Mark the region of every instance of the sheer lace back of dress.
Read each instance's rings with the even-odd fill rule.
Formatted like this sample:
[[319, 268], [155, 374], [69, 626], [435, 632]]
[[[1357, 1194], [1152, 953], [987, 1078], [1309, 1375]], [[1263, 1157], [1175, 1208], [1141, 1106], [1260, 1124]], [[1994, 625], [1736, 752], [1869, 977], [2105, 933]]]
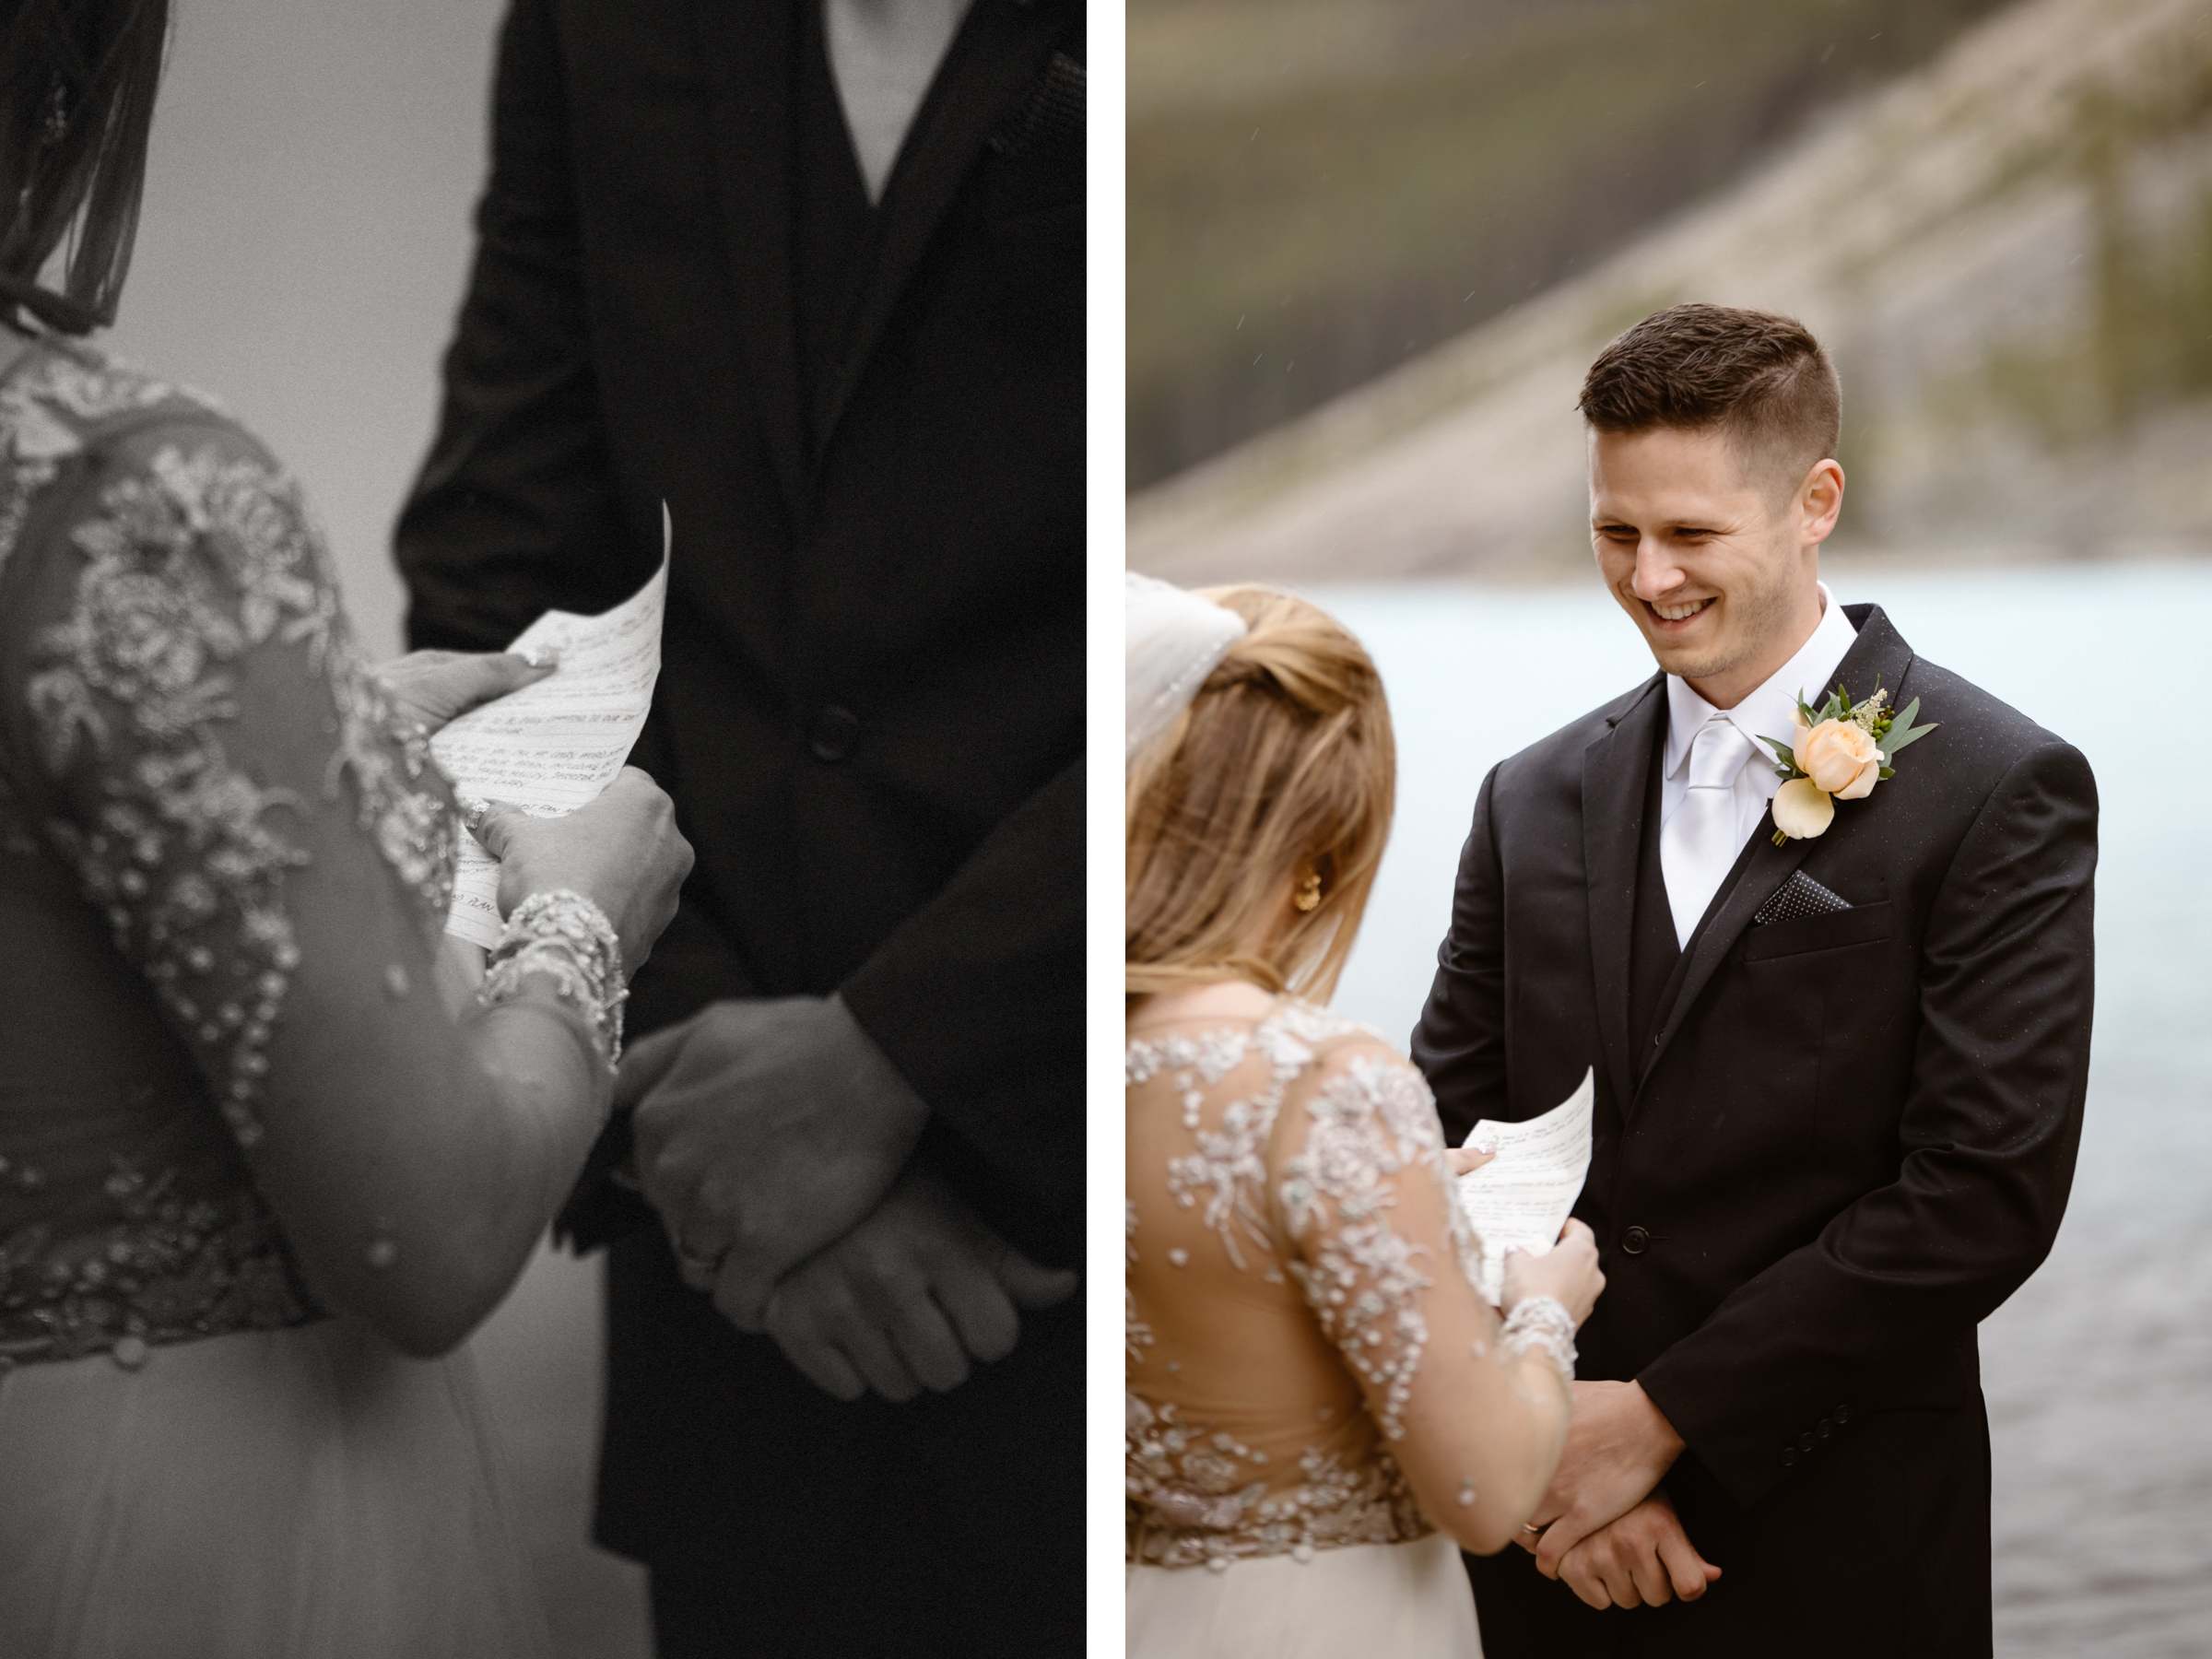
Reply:
[[[445, 909], [454, 835], [451, 797], [418, 734], [400, 731], [347, 640], [321, 538], [289, 477], [206, 399], [121, 368], [86, 347], [36, 344], [0, 384], [0, 995], [12, 1032], [0, 1053], [0, 1373], [14, 1362], [103, 1351], [135, 1366], [152, 1344], [297, 1323], [318, 1315], [243, 1156], [261, 1137], [272, 1045], [301, 955], [289, 891], [332, 822], [371, 840], [433, 935]], [[273, 708], [312, 731], [313, 748], [265, 743]]]
[[1370, 1031], [1296, 1001], [1283, 998], [1249, 1016], [1133, 1020], [1126, 1055], [1128, 1110], [1127, 1493], [1130, 1559], [1160, 1564], [1224, 1566], [1238, 1558], [1416, 1538], [1430, 1530], [1391, 1452], [1424, 1374], [1435, 1286], [1448, 1277], [1464, 1301], [1475, 1246], [1445, 1189], [1438, 1122], [1422, 1079]]

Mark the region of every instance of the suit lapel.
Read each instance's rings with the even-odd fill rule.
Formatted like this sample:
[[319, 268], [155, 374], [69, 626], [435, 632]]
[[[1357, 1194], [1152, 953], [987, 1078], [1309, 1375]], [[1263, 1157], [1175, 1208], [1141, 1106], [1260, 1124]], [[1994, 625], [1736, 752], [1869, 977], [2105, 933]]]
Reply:
[[[1698, 999], [1761, 904], [1784, 882], [1822, 840], [1851, 834], [1856, 803], [1839, 803], [1835, 819], [1821, 839], [1788, 841], [1775, 847], [1771, 816], [1763, 816], [1724, 885], [1723, 893], [1692, 936], [1648, 1054], [1642, 1056], [1637, 1085], [1641, 1086], [1695, 1009]], [[1893, 700], [1905, 700], [1904, 684], [1913, 655], [1877, 606], [1845, 607], [1859, 632], [1831, 680], [1856, 688], [1855, 697], [1869, 695], [1878, 684], [1890, 689]]]
[[743, 345], [776, 474], [794, 523], [803, 522], [806, 502], [804, 416], [800, 397], [793, 290], [795, 55], [800, 43], [791, 0], [740, 6], [719, 0], [700, 0], [695, 10], [707, 59], [717, 68], [717, 94], [712, 116], [715, 175], [733, 275], [735, 325]]
[[994, 128], [1040, 76], [1064, 28], [1063, 3], [1034, 0], [974, 0], [913, 120], [881, 199], [875, 250], [849, 325], [847, 347], [823, 430], [831, 433], [932, 237]]
[[1614, 1094], [1625, 1110], [1636, 1084], [1630, 1046], [1630, 970], [1636, 886], [1650, 772], [1666, 706], [1663, 676], [1651, 680], [1607, 733], [1594, 740], [1583, 754], [1583, 831], [1592, 959], [1600, 1045]]

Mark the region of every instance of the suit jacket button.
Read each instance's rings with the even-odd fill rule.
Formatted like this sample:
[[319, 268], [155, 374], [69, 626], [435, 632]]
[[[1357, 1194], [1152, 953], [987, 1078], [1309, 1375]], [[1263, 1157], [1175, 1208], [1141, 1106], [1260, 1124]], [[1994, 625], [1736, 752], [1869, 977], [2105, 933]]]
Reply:
[[1793, 1467], [1798, 1460], [1798, 1453], [1794, 1446], [1785, 1446], [1780, 1455], [1780, 1460], [1783, 1467]]
[[1622, 1236], [1621, 1246], [1624, 1253], [1630, 1255], [1641, 1255], [1649, 1243], [1650, 1236], [1647, 1230], [1641, 1226], [1630, 1226]]
[[1810, 1453], [1815, 1448], [1816, 1439], [1814, 1434], [1808, 1432], [1800, 1437], [1798, 1443], [1798, 1450], [1803, 1453]]
[[1814, 1432], [1818, 1440], [1825, 1441], [1830, 1438], [1833, 1432], [1831, 1424], [1829, 1419], [1823, 1418], [1817, 1427]]
[[1846, 1425], [1852, 1420], [1853, 1413], [1849, 1405], [1838, 1405], [1832, 1414], [1832, 1421], [1839, 1426]]
[[816, 758], [826, 762], [837, 762], [848, 757], [855, 745], [861, 727], [859, 717], [847, 708], [832, 704], [824, 707], [816, 717], [809, 736], [809, 747]]

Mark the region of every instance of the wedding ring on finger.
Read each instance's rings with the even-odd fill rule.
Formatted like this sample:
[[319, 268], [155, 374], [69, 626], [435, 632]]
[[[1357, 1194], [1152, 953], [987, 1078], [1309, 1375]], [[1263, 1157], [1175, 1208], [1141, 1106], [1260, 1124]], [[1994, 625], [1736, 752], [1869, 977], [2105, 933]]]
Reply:
[[700, 1290], [712, 1290], [719, 1277], [722, 1258], [727, 1251], [710, 1256], [695, 1253], [679, 1240], [676, 1242], [675, 1251], [680, 1277], [690, 1288]]

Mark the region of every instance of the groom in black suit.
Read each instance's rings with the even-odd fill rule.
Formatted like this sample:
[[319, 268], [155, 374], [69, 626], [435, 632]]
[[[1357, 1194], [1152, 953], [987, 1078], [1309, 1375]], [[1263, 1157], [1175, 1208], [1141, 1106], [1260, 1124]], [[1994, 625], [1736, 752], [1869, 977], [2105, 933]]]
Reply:
[[[1080, 0], [515, 0], [500, 41], [492, 172], [437, 441], [397, 534], [417, 646], [497, 648], [547, 606], [591, 612], [634, 590], [657, 562], [664, 498], [676, 529], [660, 683], [637, 759], [672, 793], [699, 864], [630, 1002], [638, 1177], [660, 1215], [603, 1184], [571, 1208], [571, 1234], [610, 1248], [610, 1369], [595, 1536], [647, 1565], [662, 1654], [1057, 1654], [1081, 1652], [1081, 1304], [1071, 1299], [1081, 1206], [1085, 14]], [[915, 1288], [933, 1263], [967, 1287], [958, 1311]]]
[[[1986, 1655], [1991, 1652], [1989, 1444], [1975, 1329], [2041, 1264], [2060, 1225], [2079, 1137], [2089, 1048], [2097, 796], [2078, 751], [1912, 649], [1877, 606], [1835, 606], [1818, 580], [1818, 554], [1841, 507], [1837, 381], [1821, 347], [1794, 322], [1758, 312], [1688, 304], [1650, 316], [1607, 347], [1585, 380], [1594, 553], [1610, 592], [1642, 631], [1663, 672], [1495, 768], [1480, 788], [1434, 983], [1412, 1044], [1454, 1142], [1479, 1118], [1524, 1119], [1558, 1102], [1594, 1066], [1598, 1092], [1592, 1164], [1575, 1213], [1596, 1232], [1608, 1289], [1581, 1335], [1575, 1418], [1559, 1476], [1521, 1549], [1470, 1562], [1487, 1653], [1499, 1659], [1584, 1655]], [[1893, 777], [1865, 764], [1872, 733], [1794, 734], [1794, 696], [1818, 706], [1836, 685], [1936, 728], [1896, 755]], [[1769, 737], [1816, 775], [1782, 799]]]

